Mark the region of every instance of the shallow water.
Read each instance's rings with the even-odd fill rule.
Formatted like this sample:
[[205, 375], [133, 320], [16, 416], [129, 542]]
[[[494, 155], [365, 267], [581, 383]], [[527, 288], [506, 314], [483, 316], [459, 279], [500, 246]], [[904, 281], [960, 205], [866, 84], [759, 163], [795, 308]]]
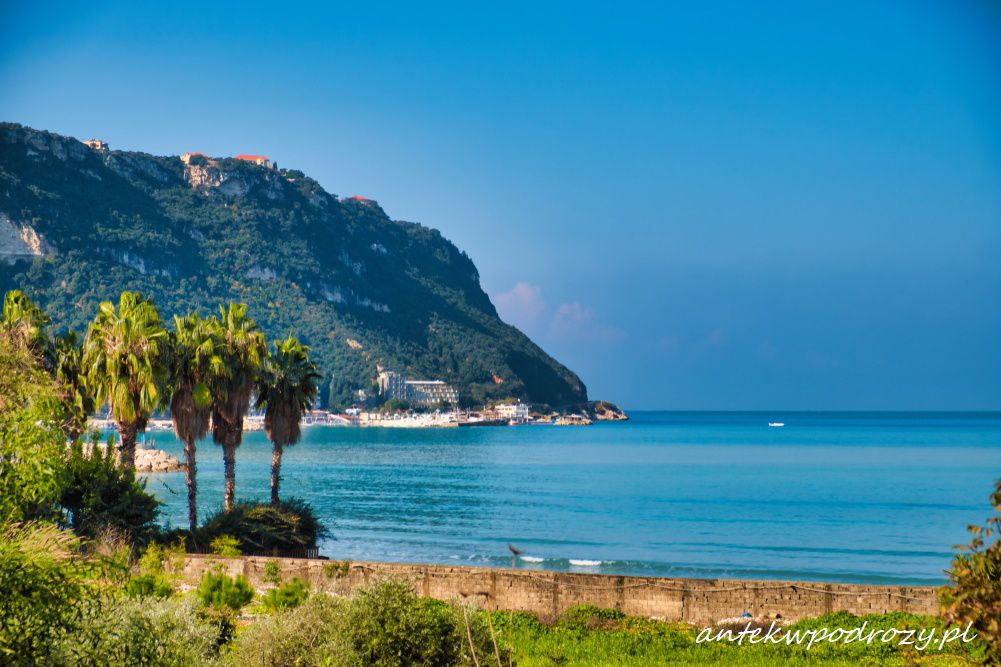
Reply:
[[[284, 453], [283, 495], [308, 499], [334, 533], [320, 551], [336, 559], [512, 566], [508, 542], [525, 551], [515, 564], [519, 568], [664, 576], [792, 579], [923, 584], [940, 584], [954, 544], [967, 541], [966, 526], [992, 514], [986, 499], [1001, 471], [1001, 413], [694, 413], [634, 412], [630, 422], [579, 427], [534, 426], [419, 430], [336, 427], [306, 427], [302, 442]], [[267, 499], [271, 448], [263, 433], [247, 433], [237, 458], [237, 489], [240, 499]], [[201, 517], [222, 505], [222, 451], [208, 440], [200, 443], [198, 465]], [[183, 473], [150, 476], [149, 489], [165, 502], [164, 521], [179, 527], [187, 522]], [[150, 434], [156, 446], [182, 458], [183, 447], [168, 433]], [[770, 421], [786, 422], [783, 428], [768, 427]]]

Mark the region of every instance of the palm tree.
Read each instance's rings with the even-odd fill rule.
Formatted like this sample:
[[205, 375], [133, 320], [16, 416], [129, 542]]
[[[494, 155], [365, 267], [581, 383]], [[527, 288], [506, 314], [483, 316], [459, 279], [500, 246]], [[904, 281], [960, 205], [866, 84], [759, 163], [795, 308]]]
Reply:
[[70, 329], [65, 335], [56, 337], [53, 348], [53, 374], [59, 386], [68, 414], [62, 430], [70, 441], [76, 441], [84, 434], [88, 417], [95, 412], [95, 401], [93, 393], [88, 384], [83, 363], [83, 350], [76, 333]]
[[112, 302], [100, 303], [98, 314], [88, 327], [83, 344], [83, 366], [86, 370], [86, 380], [93, 391], [97, 405], [108, 404], [111, 416], [117, 424], [120, 436], [119, 453], [121, 463], [128, 469], [134, 469], [136, 440], [138, 433], [144, 430], [152, 413], [164, 403], [169, 340], [159, 315], [152, 302], [133, 292], [122, 292], [117, 309]]
[[29, 347], [33, 353], [48, 365], [51, 360], [48, 340], [44, 328], [51, 323], [51, 319], [20, 290], [11, 290], [5, 294], [3, 306], [3, 318], [0, 322], [0, 329], [10, 332]]
[[216, 352], [215, 338], [207, 320], [202, 320], [196, 313], [182, 317], [174, 316], [174, 331], [171, 337], [171, 386], [170, 411], [175, 434], [185, 445], [186, 473], [189, 526], [192, 533], [197, 529], [196, 442], [208, 433], [212, 404], [212, 397], [208, 384], [212, 373], [220, 370], [222, 359]]
[[12, 290], [5, 295], [0, 329], [9, 332], [27, 346], [57, 382], [62, 400], [65, 406], [65, 419], [61, 428], [68, 439], [75, 442], [85, 432], [87, 419], [94, 411], [94, 398], [86, 385], [82, 359], [82, 349], [76, 332], [69, 331], [64, 335], [50, 339], [46, 334], [46, 328], [52, 320], [20, 290]]
[[308, 348], [291, 336], [287, 339], [274, 342], [275, 351], [263, 360], [257, 388], [257, 408], [265, 410], [264, 424], [265, 430], [273, 445], [271, 481], [271, 502], [276, 505], [279, 501], [279, 487], [283, 448], [297, 443], [301, 435], [300, 425], [304, 412], [311, 408], [318, 392], [317, 382], [322, 379], [308, 355]]
[[225, 510], [232, 510], [235, 492], [235, 452], [242, 442], [243, 421], [249, 407], [251, 395], [256, 383], [261, 362], [267, 351], [266, 341], [255, 322], [246, 315], [248, 307], [244, 304], [232, 303], [227, 307], [220, 306], [219, 318], [212, 321], [218, 353], [221, 359], [218, 369], [211, 374], [212, 412], [212, 433], [214, 442], [223, 447], [225, 476]]

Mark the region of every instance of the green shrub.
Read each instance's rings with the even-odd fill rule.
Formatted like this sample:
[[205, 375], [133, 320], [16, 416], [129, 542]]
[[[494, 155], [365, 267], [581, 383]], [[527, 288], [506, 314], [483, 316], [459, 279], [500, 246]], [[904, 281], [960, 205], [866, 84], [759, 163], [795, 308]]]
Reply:
[[221, 535], [233, 536], [238, 542], [240, 551], [245, 554], [293, 551], [315, 547], [319, 539], [326, 535], [326, 531], [310, 506], [301, 500], [289, 499], [275, 505], [268, 503], [238, 503], [228, 512], [222, 511], [209, 518], [196, 533], [195, 542], [201, 544], [208, 544]]
[[990, 498], [995, 513], [983, 527], [972, 525], [968, 528], [972, 535], [970, 543], [959, 548], [948, 573], [950, 584], [939, 592], [943, 615], [947, 621], [963, 625], [971, 624], [987, 648], [989, 659], [1001, 664], [1001, 480], [997, 480]]
[[349, 606], [346, 631], [348, 639], [360, 664], [384, 667], [407, 665], [421, 665], [436, 666], [473, 664], [466, 637], [467, 616], [477, 655], [482, 658], [492, 654], [493, 650], [483, 618], [479, 614], [468, 615], [442, 601], [415, 596], [406, 584], [387, 579], [359, 592]]
[[175, 558], [183, 554], [183, 543], [173, 547], [164, 547], [153, 542], [143, 552], [137, 562], [133, 574], [124, 587], [123, 593], [129, 597], [139, 598], [152, 597], [165, 598], [171, 596], [174, 591], [174, 578], [168, 571], [168, 566], [174, 568], [177, 564], [170, 562]]
[[277, 585], [281, 583], [281, 568], [278, 562], [274, 561], [270, 561], [265, 564], [263, 579], [266, 583], [274, 584]]
[[323, 565], [324, 574], [328, 578], [335, 578], [340, 579], [346, 577], [350, 571], [351, 562], [348, 560], [341, 560], [339, 561], [331, 561]]
[[68, 634], [78, 629], [89, 611], [100, 604], [99, 591], [88, 577], [87, 565], [79, 555], [79, 540], [72, 532], [60, 530], [51, 524], [25, 524], [3, 528], [0, 534], [0, 664], [32, 664], [52, 651], [52, 646]]
[[224, 663], [235, 667], [300, 665], [305, 666], [321, 665], [335, 667], [364, 664], [354, 660], [355, 654], [345, 640], [346, 609], [351, 601], [320, 593], [311, 596], [299, 607], [273, 615], [259, 617], [238, 634], [224, 655]]
[[273, 613], [282, 610], [292, 609], [301, 605], [309, 596], [309, 586], [299, 578], [294, 578], [287, 583], [277, 588], [269, 589], [263, 597], [261, 601], [265, 609]]
[[177, 571], [183, 567], [186, 552], [183, 538], [168, 546], [153, 542], [145, 548], [137, 562], [138, 572], [143, 573], [166, 573], [170, 570]]
[[114, 456], [114, 446], [108, 445], [103, 451], [96, 442], [91, 443], [89, 452], [85, 452], [81, 442], [73, 444], [67, 461], [68, 479], [61, 495], [60, 504], [64, 509], [75, 532], [83, 537], [94, 537], [107, 530], [113, 530], [126, 536], [131, 543], [146, 544], [158, 530], [156, 521], [160, 503], [145, 490], [145, 481], [137, 481], [134, 471], [126, 469], [117, 463]]
[[586, 629], [611, 628], [618, 627], [619, 622], [626, 618], [625, 614], [617, 610], [602, 608], [592, 605], [578, 605], [566, 610], [558, 619], [558, 625], [569, 628], [580, 629]]
[[[345, 600], [322, 594], [312, 595], [298, 607], [260, 619], [239, 633], [226, 657], [226, 662], [233, 665], [304, 665], [398, 667], [417, 665], [431, 667], [473, 664], [466, 632], [466, 617], [480, 665], [495, 665], [496, 661], [485, 613], [464, 611], [440, 601], [417, 597], [402, 583], [385, 580], [359, 592], [353, 599]], [[502, 664], [508, 665], [507, 655], [501, 646]]]
[[78, 630], [55, 646], [48, 660], [54, 664], [94, 667], [110, 665], [132, 666], [185, 667], [208, 664], [215, 656], [220, 639], [218, 625], [205, 619], [199, 614], [196, 600], [188, 598], [180, 598], [135, 600], [126, 598], [111, 603], [98, 614], [91, 614]]
[[226, 557], [238, 557], [242, 555], [240, 547], [240, 542], [233, 536], [224, 534], [216, 537], [210, 542], [210, 552], [216, 555]]
[[234, 579], [223, 573], [211, 572], [206, 572], [202, 577], [196, 590], [197, 596], [204, 606], [216, 611], [238, 611], [253, 599], [254, 591], [242, 574]]
[[173, 587], [167, 578], [162, 575], [148, 573], [135, 576], [131, 578], [124, 588], [125, 596], [139, 598], [152, 597], [163, 598], [170, 597], [173, 593]]

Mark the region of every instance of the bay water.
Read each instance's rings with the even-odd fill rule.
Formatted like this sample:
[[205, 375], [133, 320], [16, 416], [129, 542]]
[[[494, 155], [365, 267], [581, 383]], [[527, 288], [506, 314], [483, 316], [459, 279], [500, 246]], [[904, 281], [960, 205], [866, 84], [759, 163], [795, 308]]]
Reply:
[[[301, 443], [284, 451], [282, 494], [307, 500], [332, 532], [320, 552], [335, 559], [455, 564], [653, 576], [799, 580], [937, 585], [944, 582], [954, 545], [969, 540], [965, 528], [992, 515], [987, 498], [1001, 472], [1001, 413], [780, 413], [634, 412], [626, 423], [597, 423], [588, 427], [526, 426], [437, 429], [401, 429], [306, 426]], [[268, 499], [271, 447], [263, 432], [247, 433], [236, 457], [238, 499]], [[198, 444], [198, 481], [201, 518], [221, 507], [223, 488], [222, 450], [207, 439]], [[171, 526], [186, 526], [184, 473], [150, 475], [147, 487], [164, 503], [162, 521]], [[183, 447], [170, 433], [150, 433], [145, 440], [183, 460]], [[524, 552], [513, 558], [509, 544]]]

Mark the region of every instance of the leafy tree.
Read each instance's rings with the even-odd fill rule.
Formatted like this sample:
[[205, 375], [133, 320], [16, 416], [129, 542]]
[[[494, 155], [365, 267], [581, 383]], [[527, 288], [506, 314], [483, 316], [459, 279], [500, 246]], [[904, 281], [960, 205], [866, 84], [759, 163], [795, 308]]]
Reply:
[[261, 362], [267, 351], [265, 339], [255, 322], [247, 316], [247, 304], [230, 303], [228, 307], [220, 306], [219, 318], [211, 321], [218, 351], [221, 361], [213, 371], [210, 381], [212, 397], [212, 429], [214, 442], [223, 448], [225, 476], [225, 509], [233, 508], [235, 493], [235, 452], [242, 442], [243, 423], [257, 378]]
[[968, 529], [972, 535], [970, 543], [964, 546], [959, 546], [948, 574], [950, 584], [939, 591], [943, 614], [947, 622], [972, 625], [987, 646], [990, 661], [1001, 663], [1001, 480], [997, 481], [990, 500], [996, 514], [987, 519], [985, 526], [970, 525]]
[[301, 436], [301, 422], [304, 412], [311, 408], [318, 392], [317, 382], [323, 378], [308, 355], [309, 348], [299, 343], [295, 338], [291, 337], [274, 343], [274, 352], [263, 359], [258, 382], [256, 407], [265, 411], [264, 424], [265, 430], [273, 445], [271, 480], [271, 503], [279, 504], [279, 487], [283, 448], [297, 444]]
[[212, 396], [208, 384], [213, 373], [220, 374], [222, 359], [216, 352], [215, 338], [211, 327], [195, 313], [182, 317], [174, 316], [174, 331], [171, 337], [171, 388], [170, 411], [173, 427], [178, 439], [185, 443], [186, 476], [188, 499], [189, 528], [193, 533], [197, 528], [196, 441], [203, 438], [208, 432], [212, 406]]
[[386, 400], [383, 406], [383, 410], [386, 412], [390, 412], [407, 411], [413, 407], [410, 402], [404, 399], [394, 398]]
[[164, 403], [167, 368], [168, 337], [158, 312], [151, 301], [134, 292], [122, 292], [117, 308], [112, 302], [101, 302], [98, 314], [88, 327], [83, 346], [83, 365], [86, 369], [88, 383], [93, 388], [98, 405], [107, 403], [112, 417], [117, 424], [120, 437], [120, 460], [125, 467], [134, 469], [136, 440], [138, 433], [144, 430], [153, 411]]
[[60, 399], [58, 389], [29, 348], [25, 339], [8, 329], [0, 332], [0, 523], [58, 518], [60, 496], [67, 482], [65, 438], [60, 427], [66, 416], [65, 407]]

